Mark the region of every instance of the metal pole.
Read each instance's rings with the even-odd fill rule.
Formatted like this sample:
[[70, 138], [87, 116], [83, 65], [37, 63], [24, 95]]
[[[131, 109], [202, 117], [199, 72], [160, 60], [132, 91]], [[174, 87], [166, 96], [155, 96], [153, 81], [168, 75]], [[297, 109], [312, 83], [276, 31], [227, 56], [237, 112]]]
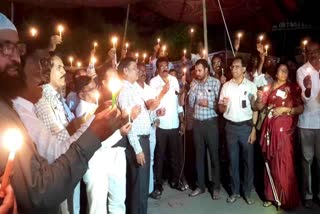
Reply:
[[122, 49], [121, 51], [125, 50], [124, 49], [125, 44], [126, 42], [127, 30], [129, 18], [130, 10], [130, 2], [127, 7], [126, 19], [125, 24], [123, 39], [122, 45]]
[[204, 42], [204, 46], [206, 53], [206, 59], [208, 59], [208, 53], [209, 55], [208, 46], [207, 30], [207, 19], [206, 4], [206, 0], [202, 0], [203, 8], [203, 26]]
[[11, 22], [14, 23], [14, 4], [11, 0]]
[[225, 19], [224, 15], [220, 2], [220, 0], [217, 0], [219, 7], [221, 13], [225, 28], [229, 41], [232, 52], [235, 57], [235, 53], [231, 39], [228, 29]]

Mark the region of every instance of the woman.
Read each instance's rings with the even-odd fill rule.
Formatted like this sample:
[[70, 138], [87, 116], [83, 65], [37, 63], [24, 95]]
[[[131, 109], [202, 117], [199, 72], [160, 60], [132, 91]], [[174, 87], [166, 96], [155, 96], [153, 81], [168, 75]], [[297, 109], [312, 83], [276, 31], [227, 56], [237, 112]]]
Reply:
[[[278, 197], [281, 203], [281, 207], [285, 209], [291, 209], [299, 206], [300, 201], [297, 182], [294, 165], [294, 153], [293, 136], [298, 114], [302, 113], [303, 107], [300, 97], [299, 88], [297, 85], [288, 82], [288, 69], [286, 65], [282, 64], [277, 68], [276, 78], [277, 80], [271, 85], [265, 86], [263, 90], [258, 90], [258, 97], [255, 106], [260, 110], [266, 106], [268, 110], [267, 116], [264, 120], [262, 127], [260, 144], [265, 160], [269, 164], [271, 175], [272, 175]], [[264, 181], [265, 185], [265, 199], [264, 206], [266, 207], [271, 206], [275, 199], [267, 172], [265, 171]]]

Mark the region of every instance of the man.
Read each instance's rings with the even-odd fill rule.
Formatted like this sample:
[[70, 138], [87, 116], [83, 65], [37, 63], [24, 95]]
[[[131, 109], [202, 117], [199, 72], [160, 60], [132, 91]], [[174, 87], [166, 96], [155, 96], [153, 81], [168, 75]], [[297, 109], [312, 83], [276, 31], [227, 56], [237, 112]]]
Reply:
[[[118, 130], [110, 137], [102, 143], [102, 147], [96, 152], [89, 162], [89, 167], [83, 179], [86, 185], [87, 194], [89, 206], [89, 213], [93, 214], [98, 213], [125, 214], [126, 212], [125, 206], [126, 188], [126, 164], [125, 147], [113, 147], [122, 137], [127, 135], [131, 127], [131, 123], [127, 123]], [[97, 99], [98, 88], [93, 78], [86, 76], [81, 76], [76, 79], [75, 85], [76, 91], [80, 99], [80, 103], [76, 109], [76, 117], [81, 118], [88, 118], [89, 115], [93, 114], [98, 106]]]
[[[110, 110], [108, 109], [98, 114], [93, 122], [77, 141], [73, 143], [63, 156], [59, 157], [54, 163], [50, 164], [40, 155], [16, 113], [11, 107], [9, 101], [15, 98], [17, 92], [25, 88], [24, 78], [25, 76], [21, 69], [21, 61], [20, 56], [23, 52], [15, 26], [2, 14], [0, 14], [0, 110], [0, 134], [10, 128], [15, 128], [19, 130], [24, 137], [24, 142], [19, 150], [16, 154], [13, 169], [14, 174], [11, 178], [10, 182], [14, 190], [18, 206], [18, 211], [25, 213], [59, 213], [59, 205], [72, 191], [84, 174], [87, 168], [87, 163], [96, 150], [101, 146], [100, 142], [110, 136], [118, 127], [120, 123], [120, 116], [115, 109]], [[2, 174], [6, 165], [9, 153], [2, 143], [0, 145], [0, 174]], [[36, 90], [41, 82], [39, 81], [35, 87]], [[111, 120], [112, 117], [112, 125], [106, 121]]]
[[171, 186], [181, 191], [186, 190], [186, 186], [182, 184], [182, 166], [183, 162], [182, 147], [182, 143], [180, 133], [184, 133], [184, 124], [183, 109], [179, 104], [178, 95], [180, 91], [178, 81], [175, 77], [169, 75], [168, 68], [168, 59], [164, 57], [160, 57], [156, 63], [158, 75], [150, 80], [150, 86], [156, 90], [156, 94], [160, 99], [160, 106], [165, 112], [164, 116], [159, 117], [160, 124], [156, 131], [157, 142], [155, 152], [155, 188], [151, 195], [152, 198], [156, 199], [160, 199], [163, 190], [162, 183], [162, 174], [165, 154], [168, 149], [170, 164], [172, 171], [172, 175]]
[[220, 56], [216, 55], [217, 56], [213, 56], [211, 60], [212, 70], [213, 68], [214, 77], [218, 79], [222, 85], [223, 84], [227, 81], [225, 80], [227, 80], [224, 72], [224, 68], [222, 62], [222, 60]]
[[[63, 96], [63, 91], [66, 87], [66, 78], [65, 80], [66, 73], [63, 62], [59, 56], [53, 56], [51, 59], [52, 69], [51, 67], [50, 78], [49, 83], [42, 86], [43, 90], [42, 94], [42, 98], [35, 105], [35, 112], [37, 116], [44, 124], [51, 133], [52, 135], [57, 136], [58, 140], [56, 148], [59, 150], [56, 153], [56, 158], [66, 151], [69, 147], [66, 141], [72, 142], [76, 140], [82, 134], [85, 129], [79, 129], [80, 121], [75, 119], [74, 115], [71, 111], [67, 105], [65, 100]], [[69, 199], [68, 206], [73, 204], [73, 208], [68, 208], [73, 210], [73, 213], [78, 214], [80, 213], [80, 182], [75, 189], [73, 196], [73, 203]], [[62, 211], [65, 213], [67, 211]]]
[[209, 75], [209, 65], [205, 59], [199, 59], [195, 65], [196, 80], [192, 81], [189, 97], [189, 105], [194, 109], [193, 116], [194, 119], [193, 124], [193, 132], [196, 154], [196, 159], [197, 179], [198, 187], [189, 195], [193, 197], [205, 192], [205, 161], [206, 147], [208, 147], [211, 162], [213, 187], [212, 194], [212, 198], [215, 200], [219, 199], [220, 187], [220, 177], [219, 154], [219, 141], [217, 112], [215, 111], [220, 89], [220, 82]]
[[[311, 167], [314, 157], [316, 158], [317, 164], [316, 170], [319, 176], [320, 174], [320, 100], [320, 82], [319, 77], [320, 61], [319, 63], [320, 53], [319, 44], [312, 42], [307, 47], [306, 54], [309, 61], [299, 68], [297, 72], [297, 81], [302, 91], [302, 99], [304, 102], [304, 112], [299, 117], [298, 124], [301, 142], [303, 158], [302, 157], [303, 184], [302, 186], [304, 203], [305, 207], [310, 208], [314, 207], [313, 206], [312, 198], [313, 200], [312, 183], [312, 176]], [[320, 187], [320, 180], [318, 176], [316, 183]], [[318, 201], [320, 198], [320, 188], [318, 189]]]
[[[117, 103], [122, 112], [127, 112], [131, 115], [136, 114], [132, 111], [138, 111], [139, 113], [136, 118], [132, 117], [132, 129], [128, 134], [128, 138], [130, 146], [127, 149], [127, 165], [128, 163], [127, 172], [127, 209], [128, 213], [137, 214], [147, 214], [147, 205], [149, 181], [150, 161], [150, 143], [149, 139], [151, 124], [150, 116], [145, 104], [137, 88], [136, 82], [138, 78], [138, 68], [135, 59], [131, 58], [124, 58], [120, 63], [118, 69], [120, 76], [124, 79], [122, 88], [118, 97]], [[135, 108], [137, 105], [139, 108]]]
[[[139, 76], [137, 81], [138, 87], [138, 91], [139, 89], [142, 96], [142, 98], [146, 104], [148, 109], [152, 111], [156, 109], [159, 105], [160, 104], [156, 97], [154, 89], [149, 86], [146, 82], [146, 69], [145, 64], [140, 63], [138, 64]], [[150, 139], [149, 137], [150, 145], [150, 168], [149, 189], [149, 193], [151, 193], [154, 189], [154, 174], [153, 170], [154, 158], [154, 153], [156, 142], [156, 128], [159, 122], [158, 118], [156, 120], [152, 122], [152, 125], [150, 131]]]
[[242, 58], [237, 57], [233, 60], [231, 68], [232, 79], [224, 84], [221, 91], [219, 102], [219, 110], [227, 121], [225, 126], [226, 136], [230, 161], [231, 191], [231, 195], [227, 200], [228, 203], [234, 203], [240, 196], [240, 181], [239, 164], [240, 160], [244, 171], [243, 173], [244, 177], [242, 187], [245, 201], [250, 205], [254, 203], [254, 201], [251, 197], [251, 192], [253, 185], [253, 144], [256, 139], [256, 132], [255, 127], [257, 120], [257, 112], [252, 110], [251, 104], [254, 100], [257, 93], [257, 89], [254, 83], [248, 80], [244, 76], [246, 71], [246, 67]]

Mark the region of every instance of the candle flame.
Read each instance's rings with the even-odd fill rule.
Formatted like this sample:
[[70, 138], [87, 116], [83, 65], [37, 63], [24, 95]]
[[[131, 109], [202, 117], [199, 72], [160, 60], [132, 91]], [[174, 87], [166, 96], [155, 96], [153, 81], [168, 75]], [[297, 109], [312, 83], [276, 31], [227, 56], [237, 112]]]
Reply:
[[186, 54], [187, 50], [185, 49], [184, 48], [183, 53]]
[[183, 68], [183, 72], [186, 73], [187, 72], [187, 68], [185, 68], [187, 67]]
[[100, 96], [100, 94], [101, 93], [97, 92], [95, 94], [96, 99], [99, 100]]
[[74, 61], [74, 58], [71, 56], [70, 55], [69, 60], [71, 63]]
[[30, 29], [30, 33], [32, 37], [33, 37], [37, 36], [38, 32], [38, 31], [35, 27], [31, 27]]
[[62, 33], [64, 30], [64, 29], [63, 25], [60, 24], [57, 26], [57, 30], [60, 32], [58, 33]]
[[237, 35], [240, 40], [243, 35], [240, 31]]
[[127, 48], [129, 47], [129, 43], [127, 42], [125, 45], [126, 49]]
[[269, 46], [270, 45], [265, 45], [265, 49], [268, 50]]
[[118, 92], [121, 88], [122, 87], [122, 83], [119, 79], [115, 78], [111, 78], [113, 79], [110, 79], [108, 86], [109, 90], [113, 93], [114, 93]]
[[112, 37], [111, 41], [113, 45], [116, 45], [117, 41], [118, 43], [118, 39], [115, 35], [114, 37]]
[[166, 51], [167, 48], [165, 44], [162, 48], [163, 51]]
[[157, 38], [157, 43], [160, 43], [161, 39], [159, 38]]
[[191, 33], [194, 33], [194, 29], [192, 27], [190, 30]]
[[5, 147], [11, 152], [16, 152], [21, 146], [23, 142], [23, 138], [21, 132], [17, 129], [9, 129], [3, 134], [2, 138], [2, 142], [3, 142]]
[[82, 64], [79, 60], [77, 63], [77, 67], [79, 68], [83, 65]]
[[305, 47], [308, 43], [308, 40], [306, 39], [302, 42]]
[[139, 57], [139, 53], [137, 52], [135, 55], [136, 59], [137, 58]]
[[98, 46], [98, 42], [97, 44], [96, 40], [93, 44], [94, 48]]
[[265, 38], [263, 37], [265, 36], [261, 35], [259, 37], [260, 42]]
[[97, 58], [94, 56], [92, 56], [90, 60], [91, 62], [91, 63], [95, 64], [97, 62]]

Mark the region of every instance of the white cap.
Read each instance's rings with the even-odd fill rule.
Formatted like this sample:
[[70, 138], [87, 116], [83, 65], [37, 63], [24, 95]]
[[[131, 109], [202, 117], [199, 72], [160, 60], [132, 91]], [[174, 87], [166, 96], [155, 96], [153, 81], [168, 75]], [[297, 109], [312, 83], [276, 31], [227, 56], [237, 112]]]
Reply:
[[17, 31], [16, 27], [14, 25], [4, 14], [0, 13], [0, 30], [10, 30]]

